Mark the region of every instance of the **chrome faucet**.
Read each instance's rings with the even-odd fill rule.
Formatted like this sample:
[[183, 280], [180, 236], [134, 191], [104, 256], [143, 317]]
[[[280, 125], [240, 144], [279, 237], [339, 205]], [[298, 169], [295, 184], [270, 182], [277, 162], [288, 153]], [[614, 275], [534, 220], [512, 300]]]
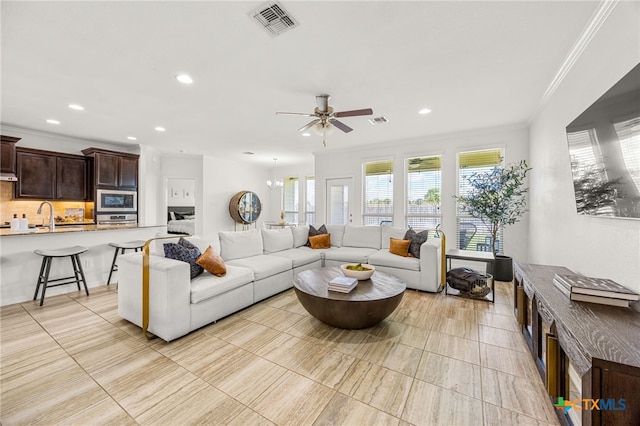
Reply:
[[50, 215], [49, 224], [48, 226], [50, 231], [54, 231], [55, 228], [54, 215], [53, 207], [50, 201], [43, 201], [40, 205], [37, 211], [37, 214], [41, 214], [43, 205], [47, 204], [49, 206], [50, 210]]

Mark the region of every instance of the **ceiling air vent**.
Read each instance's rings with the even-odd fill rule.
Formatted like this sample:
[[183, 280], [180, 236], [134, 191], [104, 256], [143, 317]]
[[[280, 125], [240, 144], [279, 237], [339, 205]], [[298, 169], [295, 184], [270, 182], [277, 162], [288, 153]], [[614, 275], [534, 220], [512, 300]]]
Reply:
[[258, 23], [262, 27], [273, 37], [277, 36], [290, 29], [298, 26], [297, 21], [293, 19], [289, 13], [277, 2], [267, 2], [253, 11], [251, 15]]
[[369, 122], [373, 125], [381, 124], [386, 123], [389, 121], [386, 117], [382, 116], [378, 116], [380, 117], [376, 117], [368, 119]]

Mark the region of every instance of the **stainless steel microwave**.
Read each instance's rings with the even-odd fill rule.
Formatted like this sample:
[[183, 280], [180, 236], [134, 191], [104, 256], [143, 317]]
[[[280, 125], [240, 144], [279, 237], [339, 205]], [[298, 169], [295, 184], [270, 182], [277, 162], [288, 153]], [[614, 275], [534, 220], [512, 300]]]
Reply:
[[137, 212], [137, 191], [98, 189], [96, 195], [96, 212]]

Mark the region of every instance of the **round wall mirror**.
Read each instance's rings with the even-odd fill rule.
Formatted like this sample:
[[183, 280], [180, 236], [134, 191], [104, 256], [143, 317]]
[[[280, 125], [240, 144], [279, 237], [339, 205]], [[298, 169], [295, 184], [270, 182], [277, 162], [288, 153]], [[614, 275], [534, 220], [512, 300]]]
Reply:
[[232, 197], [229, 206], [229, 211], [231, 216], [235, 222], [243, 224], [252, 224], [258, 219], [261, 213], [262, 206], [259, 197], [254, 192], [248, 191], [240, 191]]

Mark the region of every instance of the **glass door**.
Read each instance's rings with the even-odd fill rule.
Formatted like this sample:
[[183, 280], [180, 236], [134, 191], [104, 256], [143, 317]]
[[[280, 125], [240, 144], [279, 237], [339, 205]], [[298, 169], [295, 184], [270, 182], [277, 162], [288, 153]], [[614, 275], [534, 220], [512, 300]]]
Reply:
[[338, 225], [352, 223], [353, 213], [353, 204], [350, 200], [350, 196], [352, 196], [352, 178], [341, 178], [337, 179], [327, 179], [327, 186], [326, 190], [327, 198], [327, 224]]

